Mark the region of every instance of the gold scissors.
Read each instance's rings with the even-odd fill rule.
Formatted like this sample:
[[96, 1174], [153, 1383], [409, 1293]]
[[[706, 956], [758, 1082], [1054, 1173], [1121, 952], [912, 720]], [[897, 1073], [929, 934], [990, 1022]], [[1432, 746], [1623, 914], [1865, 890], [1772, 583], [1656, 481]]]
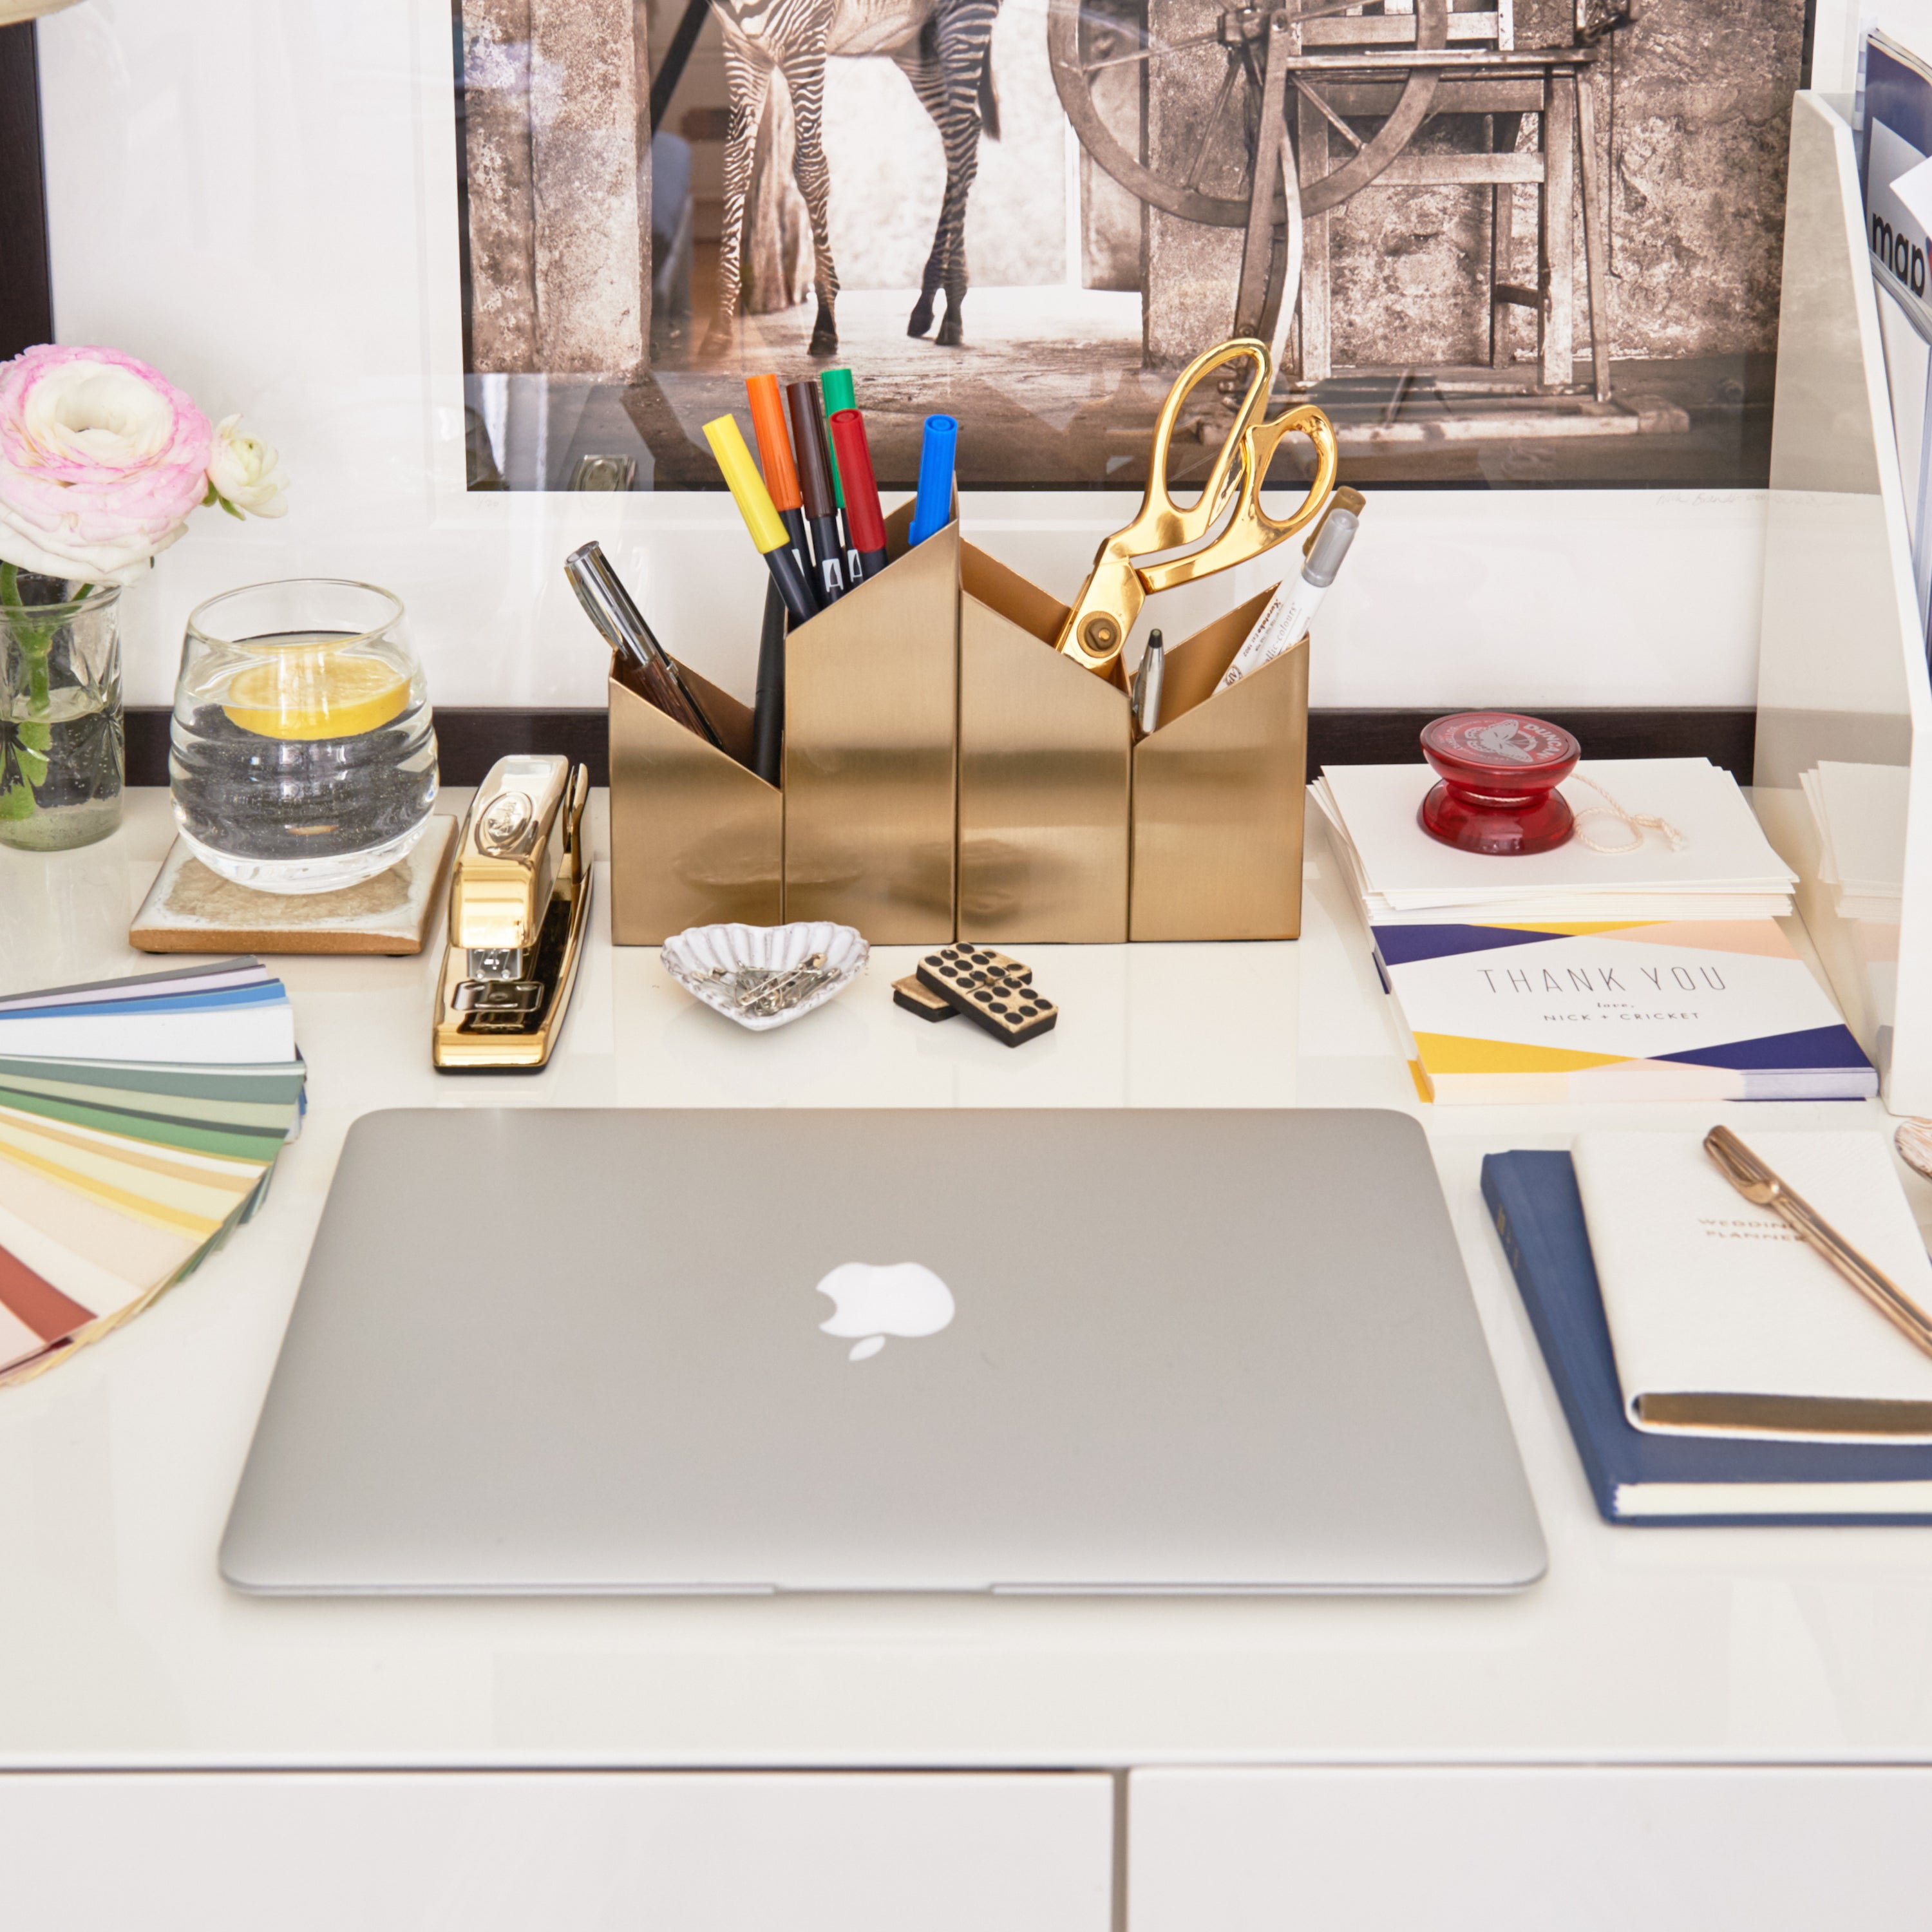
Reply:
[[[1145, 596], [1252, 560], [1304, 529], [1318, 515], [1332, 494], [1337, 469], [1337, 447], [1333, 426], [1320, 408], [1304, 404], [1271, 421], [1264, 419], [1274, 370], [1269, 346], [1257, 339], [1238, 338], [1203, 352], [1180, 373], [1163, 404], [1155, 427], [1146, 491], [1136, 518], [1100, 545], [1093, 569], [1058, 639], [1055, 647], [1100, 675], [1118, 680], [1120, 652]], [[1166, 483], [1168, 448], [1182, 405], [1204, 377], [1222, 364], [1240, 358], [1253, 364], [1247, 390], [1233, 426], [1194, 505], [1184, 510], [1175, 505]], [[1261, 503], [1261, 490], [1277, 446], [1290, 432], [1306, 434], [1316, 446], [1317, 473], [1301, 506], [1284, 522], [1270, 517]], [[1193, 546], [1188, 554], [1144, 566], [1136, 560]], [[1232, 496], [1233, 512], [1212, 541], [1203, 542], [1226, 512]]]

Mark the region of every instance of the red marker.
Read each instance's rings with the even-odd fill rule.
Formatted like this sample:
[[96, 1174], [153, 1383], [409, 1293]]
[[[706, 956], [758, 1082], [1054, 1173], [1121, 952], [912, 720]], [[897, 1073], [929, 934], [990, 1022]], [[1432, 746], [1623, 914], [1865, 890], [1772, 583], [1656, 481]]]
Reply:
[[862, 414], [856, 408], [838, 411], [831, 418], [830, 430], [844, 490], [846, 514], [852, 545], [859, 555], [862, 578], [870, 578], [886, 568], [886, 541], [876, 483]]

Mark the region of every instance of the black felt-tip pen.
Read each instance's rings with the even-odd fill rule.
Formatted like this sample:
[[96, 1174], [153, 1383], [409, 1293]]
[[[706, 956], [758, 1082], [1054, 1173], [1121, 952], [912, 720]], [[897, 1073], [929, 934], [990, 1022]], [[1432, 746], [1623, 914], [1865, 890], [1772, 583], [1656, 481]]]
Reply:
[[767, 584], [754, 694], [752, 770], [760, 778], [776, 787], [782, 782], [788, 610], [775, 580]]
[[790, 547], [788, 532], [766, 490], [736, 420], [728, 415], [706, 423], [703, 430], [754, 542], [762, 555], [792, 620], [803, 623], [818, 614], [820, 606], [809, 581]]
[[827, 437], [819, 386], [807, 377], [786, 385], [785, 392], [791, 436], [812, 547], [815, 590], [822, 603], [830, 604], [846, 590], [844, 550], [838, 531]]

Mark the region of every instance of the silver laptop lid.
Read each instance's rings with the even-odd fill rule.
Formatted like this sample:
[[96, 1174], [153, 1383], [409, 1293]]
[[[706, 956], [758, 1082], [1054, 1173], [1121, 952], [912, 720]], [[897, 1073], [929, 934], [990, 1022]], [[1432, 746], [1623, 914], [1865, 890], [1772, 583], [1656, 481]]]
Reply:
[[1541, 1574], [1544, 1550], [1424, 1135], [1407, 1116], [1370, 1111], [558, 1111], [405, 1110], [364, 1117], [350, 1134], [230, 1520], [222, 1571], [241, 1588], [294, 1594], [805, 1590], [1432, 1591], [1511, 1588]]

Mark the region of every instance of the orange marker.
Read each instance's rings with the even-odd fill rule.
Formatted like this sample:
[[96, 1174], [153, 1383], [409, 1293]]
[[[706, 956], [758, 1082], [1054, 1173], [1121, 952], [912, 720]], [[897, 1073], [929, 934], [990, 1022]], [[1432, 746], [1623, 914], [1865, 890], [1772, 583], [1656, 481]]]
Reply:
[[788, 434], [784, 401], [776, 374], [762, 374], [746, 379], [747, 392], [766, 488], [786, 527], [790, 545], [809, 576], [811, 571], [802, 491]]

